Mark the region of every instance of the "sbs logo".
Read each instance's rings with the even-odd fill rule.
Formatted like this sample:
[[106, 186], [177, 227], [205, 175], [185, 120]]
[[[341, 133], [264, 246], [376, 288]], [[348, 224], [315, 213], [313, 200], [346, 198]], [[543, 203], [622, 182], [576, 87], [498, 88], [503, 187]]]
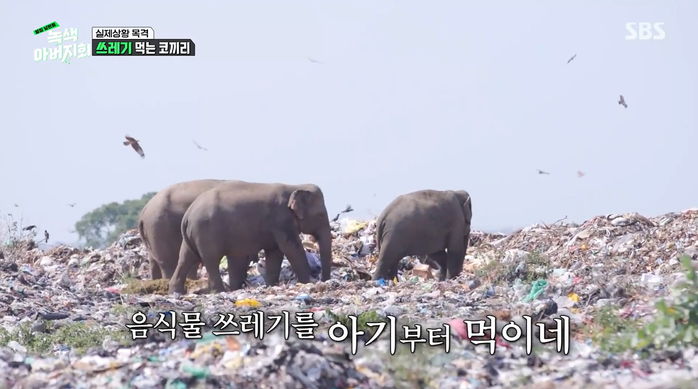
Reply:
[[664, 22], [627, 22], [625, 26], [627, 33], [625, 36], [625, 40], [662, 40], [666, 38], [666, 33], [663, 28]]

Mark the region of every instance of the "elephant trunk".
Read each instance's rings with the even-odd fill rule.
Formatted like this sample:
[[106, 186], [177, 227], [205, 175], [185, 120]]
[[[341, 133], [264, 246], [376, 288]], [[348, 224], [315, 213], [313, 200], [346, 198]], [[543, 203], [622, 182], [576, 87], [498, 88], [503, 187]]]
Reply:
[[316, 234], [316, 239], [318, 243], [319, 247], [321, 263], [322, 267], [321, 274], [321, 280], [324, 281], [329, 280], [331, 276], [332, 256], [332, 248], [331, 250], [332, 236], [330, 231], [329, 224], [326, 229], [322, 229], [319, 233]]

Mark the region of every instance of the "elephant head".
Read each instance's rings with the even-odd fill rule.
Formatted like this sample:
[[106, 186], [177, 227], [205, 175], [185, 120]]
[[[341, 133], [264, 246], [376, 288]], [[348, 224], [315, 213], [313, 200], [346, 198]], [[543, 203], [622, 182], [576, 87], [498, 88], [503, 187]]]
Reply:
[[322, 266], [322, 274], [321, 279], [324, 281], [329, 279], [331, 274], [332, 257], [331, 246], [332, 238], [328, 215], [324, 201], [324, 197], [320, 188], [315, 185], [303, 185], [291, 193], [288, 203], [288, 207], [294, 214], [297, 220], [301, 232], [312, 235], [318, 243], [320, 251], [320, 255]]

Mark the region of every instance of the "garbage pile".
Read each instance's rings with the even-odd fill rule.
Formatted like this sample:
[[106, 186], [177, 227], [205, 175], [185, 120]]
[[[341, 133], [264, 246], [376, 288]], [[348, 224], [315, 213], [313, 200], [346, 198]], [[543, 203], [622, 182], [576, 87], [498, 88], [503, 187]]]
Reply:
[[[285, 260], [280, 285], [267, 288], [263, 281], [264, 258], [252, 265], [245, 289], [218, 294], [198, 293], [168, 295], [165, 283], [155, 285], [150, 293], [135, 293], [128, 286], [149, 279], [148, 256], [136, 231], [129, 231], [110, 247], [99, 251], [60, 247], [45, 251], [34, 248], [6, 251], [0, 257], [0, 387], [158, 387], [369, 388], [596, 387], [625, 387], [648, 388], [681, 387], [698, 380], [698, 355], [695, 344], [672, 350], [612, 350], [612, 341], [601, 336], [623, 323], [644, 323], [656, 314], [655, 303], [662, 298], [672, 298], [672, 290], [687, 278], [678, 258], [687, 254], [698, 268], [698, 209], [649, 218], [636, 214], [598, 216], [579, 225], [564, 223], [531, 226], [509, 235], [473, 231], [463, 273], [456, 279], [439, 282], [435, 265], [422, 262], [424, 258], [403, 258], [395, 280], [370, 280], [375, 266], [375, 222], [343, 219], [333, 223], [334, 264], [331, 281], [298, 284]], [[558, 352], [561, 337], [544, 344], [540, 340], [554, 326], [569, 328], [569, 353]], [[302, 237], [310, 266], [319, 275], [317, 244], [307, 236]], [[494, 331], [481, 332], [463, 320], [486, 320], [494, 318]], [[521, 340], [515, 341], [506, 327], [511, 322], [521, 328]], [[526, 318], [546, 324], [546, 331], [526, 327]], [[184, 314], [200, 314], [200, 325], [189, 324]], [[133, 341], [139, 323], [152, 326]], [[222, 326], [231, 313], [240, 326]], [[242, 332], [238, 335], [220, 334], [232, 328]], [[164, 326], [172, 316], [178, 325]], [[488, 339], [496, 350], [491, 356]], [[378, 323], [385, 323], [378, 337]], [[310, 332], [315, 339], [301, 338]], [[422, 334], [413, 336], [419, 325]]]

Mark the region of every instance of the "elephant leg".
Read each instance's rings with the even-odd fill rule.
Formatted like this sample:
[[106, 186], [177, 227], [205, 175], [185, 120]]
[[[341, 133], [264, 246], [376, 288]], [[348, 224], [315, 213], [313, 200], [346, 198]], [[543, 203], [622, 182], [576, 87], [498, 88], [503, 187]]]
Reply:
[[179, 259], [176, 267], [170, 279], [169, 284], [170, 293], [185, 293], [185, 288], [186, 276], [191, 270], [191, 268], [196, 268], [200, 260], [197, 254], [193, 252], [189, 246], [183, 243], [180, 247]]
[[265, 272], [264, 276], [265, 282], [268, 286], [270, 286], [278, 284], [284, 255], [280, 250], [276, 249], [274, 250], [265, 250]]
[[230, 290], [235, 290], [242, 289], [245, 281], [247, 277], [247, 274], [250, 262], [250, 257], [241, 257], [235, 258], [227, 255], [228, 272], [229, 278], [229, 282]]
[[391, 280], [397, 277], [400, 264], [402, 260], [403, 256], [402, 256], [396, 261], [394, 261], [393, 265], [390, 270], [389, 276], [387, 279]]
[[290, 262], [291, 266], [295, 273], [299, 283], [308, 283], [310, 280], [310, 268], [305, 253], [305, 251], [298, 235], [290, 234], [283, 232], [277, 238], [277, 244], [279, 248]]
[[382, 278], [388, 280], [392, 279], [397, 276], [397, 273], [400, 259], [403, 257], [400, 253], [394, 252], [389, 246], [385, 244], [381, 246], [377, 262], [377, 267], [372, 278], [375, 280]]
[[166, 249], [161, 248], [160, 252], [161, 254], [159, 263], [163, 278], [171, 279], [173, 275], [178, 264], [178, 259], [180, 255], [181, 251], [181, 245], [174, 247], [169, 247]]
[[198, 269], [199, 271], [199, 265], [198, 263], [194, 266], [193, 266], [187, 274], [187, 278], [191, 280], [198, 280], [199, 278]]
[[227, 266], [228, 272], [228, 283], [231, 290], [235, 290], [236, 289], [232, 289], [233, 281], [237, 275], [237, 267], [235, 266], [237, 261], [236, 258], [233, 257], [229, 255], [226, 255]]
[[219, 263], [220, 265], [220, 256], [210, 256], [202, 258], [202, 259], [208, 275], [208, 280], [209, 288], [211, 292], [219, 292], [217, 293], [225, 292], [225, 288], [220, 272]]
[[160, 267], [156, 260], [151, 255], [149, 259], [150, 267], [151, 278], [154, 280], [163, 278], [162, 277], [162, 272]]
[[438, 252], [428, 255], [428, 259], [438, 264], [439, 268], [439, 280], [442, 281], [446, 279], [447, 275], [447, 252], [443, 250]]
[[449, 246], [447, 250], [447, 266], [448, 278], [451, 279], [456, 278], [462, 271], [465, 253], [465, 247], [462, 235], [461, 233], [460, 237], [452, 238]]

